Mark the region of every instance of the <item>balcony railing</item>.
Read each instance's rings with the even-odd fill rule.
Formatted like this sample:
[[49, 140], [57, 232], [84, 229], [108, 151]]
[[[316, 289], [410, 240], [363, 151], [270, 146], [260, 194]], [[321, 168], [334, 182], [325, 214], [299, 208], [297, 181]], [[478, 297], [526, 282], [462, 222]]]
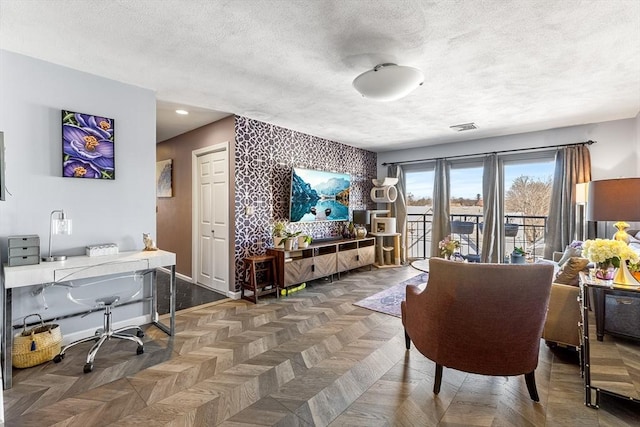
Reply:
[[[533, 260], [542, 256], [544, 251], [544, 231], [546, 227], [547, 216], [515, 215], [505, 215], [505, 256], [509, 255], [515, 247], [522, 247], [526, 253], [528, 259]], [[451, 214], [450, 219], [452, 226], [452, 238], [461, 241], [460, 252], [471, 260], [479, 259], [482, 246], [482, 215], [476, 214]], [[407, 214], [407, 225], [408, 243], [407, 254], [409, 259], [427, 258], [431, 256], [431, 233], [432, 213], [423, 214]]]

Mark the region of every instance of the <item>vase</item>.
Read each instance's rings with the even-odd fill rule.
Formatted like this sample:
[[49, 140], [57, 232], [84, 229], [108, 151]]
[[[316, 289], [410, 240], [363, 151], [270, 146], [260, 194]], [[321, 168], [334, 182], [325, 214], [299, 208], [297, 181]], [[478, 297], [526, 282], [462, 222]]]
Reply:
[[300, 235], [302, 236], [298, 236], [298, 248], [306, 248], [310, 245], [309, 244], [307, 240], [307, 236], [305, 235]]
[[289, 251], [293, 250], [293, 246], [294, 240], [291, 238], [287, 238], [285, 239], [284, 240], [284, 247], [285, 251]]
[[640, 285], [640, 284], [631, 273], [628, 269], [626, 261], [622, 260], [620, 263], [620, 268], [617, 269], [613, 282], [616, 284], [629, 285]]
[[526, 262], [526, 257], [522, 254], [516, 253], [512, 253], [510, 256], [511, 265], [512, 264], [525, 264]]
[[629, 227], [629, 224], [628, 224], [624, 222], [618, 222], [614, 224], [615, 228], [617, 228], [618, 231], [614, 234], [614, 240], [622, 241], [628, 244], [630, 239], [628, 238], [630, 237], [626, 231]]
[[603, 266], [598, 266], [595, 273], [595, 277], [602, 280], [612, 280], [614, 277], [615, 269], [611, 266], [601, 267]]

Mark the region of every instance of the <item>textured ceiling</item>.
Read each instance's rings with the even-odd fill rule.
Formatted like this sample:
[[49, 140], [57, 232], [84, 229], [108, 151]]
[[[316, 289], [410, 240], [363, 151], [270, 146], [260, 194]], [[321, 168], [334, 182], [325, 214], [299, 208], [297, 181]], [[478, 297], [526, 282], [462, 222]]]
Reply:
[[[168, 0], [104, 1], [48, 0], [18, 1], [0, 0], [0, 48], [157, 91], [159, 107], [182, 105], [197, 107], [199, 117], [214, 109], [214, 117], [235, 113], [376, 152], [633, 117], [640, 111], [640, 0], [546, 1], [463, 0], [433, 1], [405, 0], [374, 1], [356, 0], [299, 1], [295, 0], [240, 0], [224, 1]], [[366, 70], [386, 61], [419, 68], [425, 73], [425, 83], [404, 99], [390, 103], [380, 103], [362, 98], [352, 87], [352, 79]], [[478, 129], [457, 134], [448, 126], [475, 121]]]

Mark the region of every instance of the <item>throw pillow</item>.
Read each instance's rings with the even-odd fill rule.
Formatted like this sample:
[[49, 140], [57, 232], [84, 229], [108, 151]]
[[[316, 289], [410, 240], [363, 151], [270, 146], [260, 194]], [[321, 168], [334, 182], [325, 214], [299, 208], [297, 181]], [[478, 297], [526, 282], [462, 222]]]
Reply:
[[580, 248], [575, 248], [570, 245], [565, 247], [565, 249], [562, 256], [558, 262], [558, 264], [561, 268], [571, 257], [581, 257], [582, 253], [582, 249]]
[[579, 272], [585, 270], [589, 262], [589, 260], [585, 258], [577, 257], [570, 257], [568, 261], [566, 262], [558, 273], [554, 282], [557, 283], [570, 285], [575, 286], [579, 286]]

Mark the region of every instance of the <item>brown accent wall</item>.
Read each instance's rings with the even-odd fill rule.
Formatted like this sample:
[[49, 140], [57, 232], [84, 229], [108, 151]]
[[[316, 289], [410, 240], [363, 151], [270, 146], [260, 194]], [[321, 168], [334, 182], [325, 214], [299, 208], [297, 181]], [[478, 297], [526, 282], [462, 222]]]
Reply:
[[[156, 161], [172, 159], [172, 180], [173, 198], [157, 198], [157, 220], [156, 241], [159, 248], [176, 253], [177, 258], [176, 272], [192, 278], [192, 210], [192, 151], [224, 142], [229, 141], [229, 180], [234, 178], [235, 116], [231, 116], [157, 144], [156, 149]], [[234, 208], [232, 201], [234, 200], [233, 185], [230, 185], [229, 203], [231, 213]], [[231, 235], [230, 240], [232, 248], [235, 238], [233, 231], [233, 214], [230, 218]], [[229, 277], [230, 284], [234, 284], [234, 277]], [[232, 255], [229, 263], [233, 263]], [[229, 273], [233, 276], [233, 268]], [[233, 254], [233, 249], [228, 253]]]

